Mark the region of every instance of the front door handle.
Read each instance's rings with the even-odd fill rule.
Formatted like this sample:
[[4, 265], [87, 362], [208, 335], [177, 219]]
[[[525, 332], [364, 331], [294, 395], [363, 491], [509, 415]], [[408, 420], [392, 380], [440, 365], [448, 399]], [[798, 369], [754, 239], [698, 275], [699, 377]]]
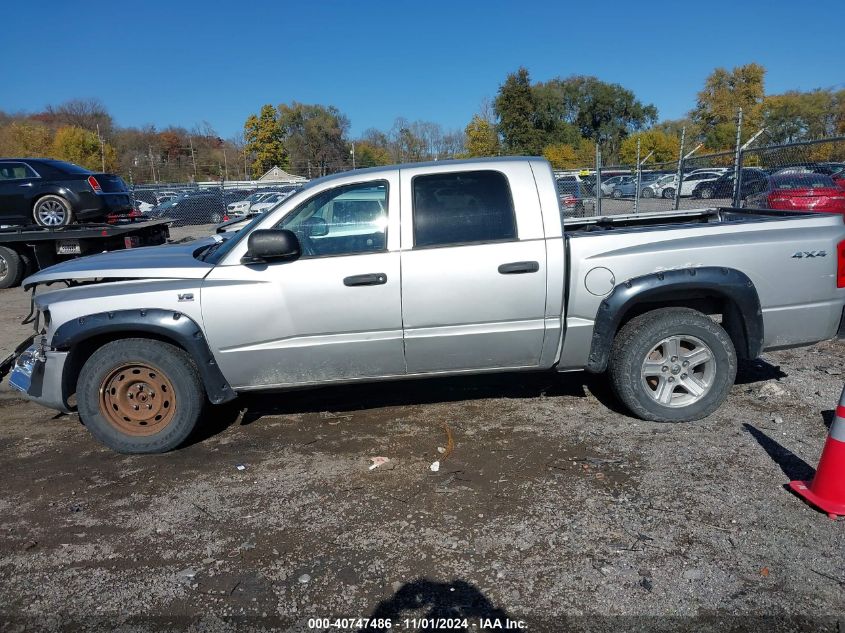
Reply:
[[381, 285], [387, 283], [387, 276], [383, 273], [371, 273], [369, 274], [364, 274], [351, 276], [344, 278], [343, 282], [345, 286], [358, 286]]
[[514, 262], [502, 264], [498, 267], [498, 272], [501, 274], [516, 274], [533, 273], [539, 271], [539, 263], [536, 261], [521, 261], [519, 262]]

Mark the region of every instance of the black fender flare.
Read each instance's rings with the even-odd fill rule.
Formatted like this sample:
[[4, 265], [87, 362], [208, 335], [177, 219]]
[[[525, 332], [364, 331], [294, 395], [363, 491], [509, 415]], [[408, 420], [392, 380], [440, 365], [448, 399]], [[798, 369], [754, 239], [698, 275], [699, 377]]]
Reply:
[[751, 279], [741, 271], [724, 267], [698, 267], [662, 271], [633, 278], [618, 285], [602, 300], [596, 315], [590, 352], [586, 369], [594, 373], [600, 373], [606, 370], [614, 337], [625, 314], [639, 302], [671, 301], [685, 293], [694, 293], [702, 291], [706, 294], [726, 298], [738, 309], [747, 349], [737, 350], [741, 357], [756, 358], [762, 350], [763, 336], [762, 311], [757, 291]]
[[219, 404], [235, 399], [237, 395], [223, 375], [215, 360], [201, 328], [194, 320], [181, 312], [161, 309], [132, 309], [105, 312], [80, 317], [65, 323], [57, 328], [52, 338], [51, 345], [56, 350], [68, 350], [90, 338], [107, 334], [124, 334], [133, 335], [154, 334], [162, 338], [172, 340], [187, 351], [196, 364], [209, 399], [214, 404]]

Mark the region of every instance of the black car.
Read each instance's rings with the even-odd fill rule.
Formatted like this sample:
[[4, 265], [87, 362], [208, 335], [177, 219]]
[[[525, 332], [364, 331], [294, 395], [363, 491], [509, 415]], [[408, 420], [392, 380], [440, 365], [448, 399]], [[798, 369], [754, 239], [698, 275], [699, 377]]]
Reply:
[[226, 206], [221, 192], [203, 191], [178, 196], [167, 201], [151, 210], [148, 215], [154, 218], [172, 218], [175, 225], [219, 224], [223, 221], [226, 214]]
[[124, 181], [114, 174], [97, 173], [72, 163], [49, 159], [22, 159], [0, 158], [0, 224], [32, 224], [52, 228], [64, 227], [74, 221], [100, 220], [111, 214], [125, 214], [132, 211], [132, 200]]
[[[709, 199], [716, 198], [732, 198], [734, 190], [734, 171], [729, 171], [715, 180], [703, 181], [696, 185], [691, 194], [693, 198]], [[767, 175], [764, 170], [752, 168], [745, 168], [742, 172], [740, 199], [744, 200], [747, 196], [758, 192], [765, 188], [767, 181]]]

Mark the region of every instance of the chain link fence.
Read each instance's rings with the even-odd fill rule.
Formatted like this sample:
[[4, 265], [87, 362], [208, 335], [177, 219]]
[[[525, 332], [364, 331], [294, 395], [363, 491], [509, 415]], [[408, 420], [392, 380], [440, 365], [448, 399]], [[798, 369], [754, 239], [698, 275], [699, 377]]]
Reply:
[[657, 163], [644, 160], [630, 164], [602, 165], [600, 155], [595, 164], [578, 169], [555, 171], [563, 218], [575, 218], [627, 214], [646, 214], [688, 209], [720, 207], [738, 207], [785, 210], [820, 211], [845, 213], [845, 136], [825, 139], [759, 147], [742, 146], [732, 151], [703, 154], [696, 153], [700, 146], [672, 161]]
[[255, 215], [273, 206], [303, 186], [305, 181], [300, 180], [291, 182], [256, 182], [248, 181], [196, 183], [160, 183], [153, 185], [137, 185], [131, 188], [135, 209], [129, 220], [171, 218], [175, 225], [219, 224], [227, 219]]

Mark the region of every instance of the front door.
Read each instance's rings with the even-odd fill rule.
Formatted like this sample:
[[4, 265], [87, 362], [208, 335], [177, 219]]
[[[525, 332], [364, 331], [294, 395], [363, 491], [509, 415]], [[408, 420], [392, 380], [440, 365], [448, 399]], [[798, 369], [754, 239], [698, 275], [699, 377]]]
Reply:
[[511, 181], [496, 168], [461, 171], [459, 166], [448, 167], [439, 173], [411, 168], [402, 170], [402, 311], [408, 373], [448, 372], [466, 370], [538, 367], [544, 338], [547, 272], [546, 253], [537, 188], [528, 162], [510, 167]]
[[216, 266], [205, 280], [202, 292], [203, 319], [214, 354], [223, 372], [234, 388], [285, 386], [405, 374], [402, 336], [400, 260], [397, 234], [389, 244], [388, 226], [392, 212], [398, 214], [398, 181], [383, 178], [321, 191], [299, 205], [275, 226], [295, 231], [301, 242], [302, 256], [294, 262], [224, 265]]

